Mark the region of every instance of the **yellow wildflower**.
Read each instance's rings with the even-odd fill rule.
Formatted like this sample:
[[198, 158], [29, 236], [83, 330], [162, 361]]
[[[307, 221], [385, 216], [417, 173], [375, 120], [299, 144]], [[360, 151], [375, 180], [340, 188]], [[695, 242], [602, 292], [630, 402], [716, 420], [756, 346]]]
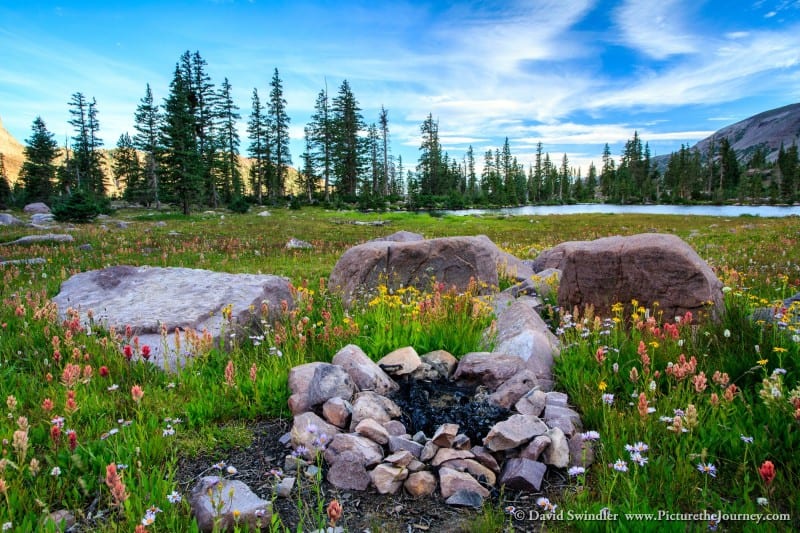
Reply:
[[761, 359], [757, 361], [758, 364], [765, 367], [768, 362], [768, 360], [766, 359]]
[[602, 392], [606, 390], [608, 386], [606, 382], [604, 381], [600, 381], [598, 384], [598, 389]]

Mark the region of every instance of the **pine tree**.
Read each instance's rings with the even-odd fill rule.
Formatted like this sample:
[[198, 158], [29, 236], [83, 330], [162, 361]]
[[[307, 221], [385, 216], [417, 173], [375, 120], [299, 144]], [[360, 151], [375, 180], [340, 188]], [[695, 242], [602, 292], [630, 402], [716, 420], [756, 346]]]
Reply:
[[319, 93], [315, 105], [315, 111], [311, 118], [310, 129], [312, 142], [316, 156], [316, 160], [321, 167], [324, 192], [326, 202], [330, 201], [330, 189], [332, 182], [334, 141], [334, 123], [326, 88]]
[[800, 164], [798, 161], [798, 147], [794, 143], [787, 151], [782, 144], [779, 151], [777, 163], [781, 178], [780, 185], [780, 189], [781, 199], [787, 203], [792, 203], [797, 195], [797, 185], [800, 169]]
[[169, 93], [164, 104], [164, 119], [161, 133], [164, 150], [162, 156], [162, 169], [164, 180], [174, 201], [178, 202], [183, 213], [187, 215], [191, 212], [191, 205], [200, 198], [203, 184], [203, 164], [195, 133], [197, 127], [194, 111], [196, 105], [189, 86], [184, 79], [180, 69], [177, 65]]
[[61, 188], [68, 193], [76, 188], [88, 190], [92, 195], [99, 196], [105, 195], [106, 187], [105, 178], [102, 166], [102, 157], [99, 149], [104, 145], [98, 134], [99, 126], [96, 103], [93, 98], [90, 103], [81, 92], [76, 92], [69, 103], [71, 118], [68, 123], [73, 126], [74, 130], [72, 150], [73, 156], [65, 164], [65, 171], [61, 174], [62, 178]]
[[382, 162], [380, 139], [377, 126], [373, 123], [368, 128], [366, 142], [369, 161], [370, 175], [369, 183], [362, 189], [366, 194], [372, 196], [382, 193], [383, 187], [381, 182], [383, 173], [381, 164]]
[[332, 119], [331, 127], [333, 140], [331, 155], [333, 173], [336, 177], [336, 188], [339, 193], [352, 197], [356, 197], [359, 180], [364, 167], [364, 145], [359, 135], [364, 128], [364, 122], [356, 99], [351, 90], [348, 81], [344, 80], [341, 85], [338, 94], [333, 100], [333, 104], [331, 109]]
[[467, 194], [471, 200], [475, 200], [479, 195], [478, 181], [476, 173], [474, 153], [472, 145], [469, 145], [468, 149], [465, 155], [465, 163], [467, 178]]
[[11, 190], [5, 166], [4, 154], [0, 152], [0, 208], [6, 208], [11, 201]]
[[269, 127], [269, 122], [259, 98], [258, 91], [254, 87], [252, 98], [252, 107], [247, 130], [250, 142], [248, 149], [248, 155], [253, 161], [250, 171], [250, 181], [253, 194], [259, 204], [263, 203], [263, 192], [268, 183], [269, 170], [271, 166], [270, 156]]
[[389, 150], [388, 139], [389, 135], [388, 118], [388, 112], [382, 105], [379, 117], [379, 126], [381, 135], [383, 163], [381, 181], [381, 191], [384, 197], [388, 196], [390, 187], [389, 182]]
[[422, 141], [419, 150], [421, 152], [417, 169], [419, 177], [421, 193], [423, 195], [432, 195], [441, 194], [442, 188], [443, 175], [446, 168], [442, 169], [442, 151], [438, 133], [438, 121], [434, 121], [430, 113], [420, 127], [420, 131], [422, 136]]
[[54, 138], [53, 134], [48, 131], [44, 121], [38, 116], [33, 123], [31, 136], [26, 142], [24, 153], [25, 159], [21, 171], [21, 180], [24, 185], [25, 197], [25, 202], [48, 202], [53, 194], [53, 184], [56, 174], [56, 168], [54, 161], [59, 152], [58, 145]]
[[270, 196], [274, 198], [285, 195], [287, 170], [291, 163], [291, 158], [289, 150], [289, 127], [290, 119], [286, 111], [287, 102], [283, 96], [282, 82], [276, 67], [270, 85], [271, 89], [268, 110], [271, 132], [270, 136], [272, 160], [275, 170], [274, 181], [269, 188]]
[[144, 199], [146, 192], [142, 171], [138, 156], [132, 140], [127, 132], [120, 135], [115, 149], [112, 153], [112, 174], [117, 190], [124, 188], [124, 198], [129, 201], [139, 203]]
[[303, 167], [300, 185], [307, 196], [307, 200], [310, 204], [313, 200], [313, 196], [316, 191], [317, 182], [317, 178], [315, 174], [315, 156], [313, 150], [312, 132], [310, 126], [304, 127], [304, 135], [305, 149], [301, 158], [303, 162]]
[[148, 206], [153, 202], [156, 208], [160, 208], [160, 190], [158, 160], [161, 148], [159, 131], [161, 130], [163, 117], [154, 101], [149, 82], [146, 87], [146, 93], [137, 107], [134, 118], [134, 127], [137, 133], [133, 136], [133, 142], [136, 149], [144, 152], [144, 181], [141, 192], [141, 201]]
[[220, 119], [220, 143], [223, 148], [223, 158], [222, 163], [224, 190], [227, 202], [240, 198], [244, 195], [244, 190], [238, 158], [240, 141], [236, 123], [241, 117], [238, 112], [238, 108], [233, 101], [231, 91], [231, 86], [226, 76], [223, 81], [218, 99]]

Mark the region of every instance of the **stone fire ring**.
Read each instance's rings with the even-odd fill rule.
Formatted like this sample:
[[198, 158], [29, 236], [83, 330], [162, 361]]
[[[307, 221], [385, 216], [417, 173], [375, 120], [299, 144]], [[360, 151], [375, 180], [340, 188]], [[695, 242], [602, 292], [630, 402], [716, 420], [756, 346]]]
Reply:
[[[475, 352], [464, 355], [460, 361], [445, 351], [431, 352], [420, 357], [412, 347], [398, 349], [375, 363], [358, 346], [348, 345], [337, 353], [331, 363], [315, 362], [294, 367], [289, 374], [290, 399], [289, 406], [294, 416], [292, 430], [284, 439], [295, 451], [284, 460], [287, 472], [306, 465], [317, 453], [321, 453], [327, 465], [326, 480], [341, 490], [365, 490], [372, 487], [382, 494], [396, 494], [402, 489], [412, 497], [430, 496], [438, 491], [448, 504], [478, 508], [497, 488], [538, 492], [548, 468], [564, 469], [570, 466], [587, 466], [594, 457], [589, 442], [582, 439], [580, 415], [568, 406], [567, 394], [559, 392], [544, 392], [527, 362], [517, 356], [494, 352]], [[412, 436], [400, 420], [401, 410], [389, 396], [399, 388], [397, 380], [415, 379], [432, 380], [443, 378], [461, 384], [478, 386], [484, 401], [510, 410], [510, 417], [496, 423], [479, 442], [472, 442], [457, 424], [444, 423], [430, 436], [420, 431]]]

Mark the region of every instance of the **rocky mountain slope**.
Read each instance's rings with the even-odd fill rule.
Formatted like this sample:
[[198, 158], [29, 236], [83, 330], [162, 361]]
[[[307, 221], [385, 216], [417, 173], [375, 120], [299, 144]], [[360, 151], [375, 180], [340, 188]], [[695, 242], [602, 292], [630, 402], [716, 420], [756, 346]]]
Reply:
[[4, 162], [7, 175], [12, 184], [16, 181], [22, 166], [24, 159], [24, 146], [5, 129], [0, 118], [0, 152], [4, 157]]

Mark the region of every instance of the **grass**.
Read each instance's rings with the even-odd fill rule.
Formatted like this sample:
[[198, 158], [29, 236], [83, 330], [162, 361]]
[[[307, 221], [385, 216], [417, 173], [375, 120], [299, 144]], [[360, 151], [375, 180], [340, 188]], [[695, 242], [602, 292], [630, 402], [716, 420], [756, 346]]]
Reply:
[[[93, 515], [90, 522], [97, 531], [133, 530], [152, 505], [162, 509], [150, 530], [183, 532], [193, 528], [186, 501], [173, 503], [178, 459], [245, 446], [250, 438], [245, 421], [261, 416], [286, 416], [287, 372], [292, 366], [314, 360], [328, 361], [346, 343], [360, 344], [374, 359], [409, 343], [421, 353], [442, 347], [458, 355], [475, 348], [492, 317], [469, 295], [459, 295], [437, 284], [428, 291], [379, 292], [349, 312], [323, 283], [339, 256], [351, 245], [402, 229], [429, 237], [485, 234], [504, 249], [525, 260], [560, 242], [655, 231], [668, 232], [684, 238], [716, 271], [727, 287], [725, 317], [718, 325], [685, 321], [672, 330], [654, 310], [636, 309], [632, 314], [607, 317], [551, 311], [563, 331], [564, 350], [556, 366], [557, 389], [566, 391], [583, 416], [585, 429], [599, 432], [594, 466], [570, 478], [569, 489], [551, 499], [558, 509], [579, 513], [620, 512], [620, 521], [607, 523], [609, 529], [641, 530], [643, 522], [624, 519], [624, 513], [791, 513], [791, 522], [770, 521], [763, 527], [779, 530], [800, 526], [798, 438], [798, 340], [790, 319], [777, 324], [751, 320], [751, 312], [800, 291], [800, 252], [796, 218], [771, 219], [628, 215], [521, 217], [438, 217], [406, 213], [363, 214], [309, 209], [298, 211], [273, 209], [269, 217], [220, 213], [180, 216], [164, 213], [121, 212], [114, 217], [132, 222], [127, 229], [91, 224], [70, 230], [76, 242], [2, 247], [3, 259], [45, 257], [46, 264], [0, 266], [0, 398], [7, 398], [7, 415], [0, 422], [4, 453], [0, 462], [0, 523], [20, 531], [55, 529], [41, 524], [47, 513], [63, 508]], [[76, 323], [61, 324], [49, 299], [70, 274], [117, 264], [193, 267], [220, 271], [279, 274], [291, 278], [298, 305], [278, 322], [235, 342], [231, 351], [201, 346], [192, 365], [177, 374], [165, 374], [146, 363], [127, 361], [120, 348], [133, 341], [122, 332], [88, 331]], [[502, 500], [475, 517], [476, 530], [493, 531], [514, 527], [513, 515], [504, 514]], [[116, 502], [105, 474], [110, 464], [117, 466], [127, 498]], [[324, 501], [300, 513], [312, 528], [320, 522]], [[554, 522], [549, 527], [596, 530], [599, 522]], [[292, 236], [314, 244], [312, 250], [287, 250], [284, 245]], [[0, 227], [0, 242], [12, 241], [30, 230]], [[686, 530], [687, 521], [659, 522], [660, 529]], [[722, 520], [726, 529], [747, 529], [750, 523]], [[648, 448], [637, 457], [627, 448], [641, 442]], [[766, 460], [775, 467], [775, 479], [764, 476]], [[382, 220], [386, 226], [354, 224]]]

